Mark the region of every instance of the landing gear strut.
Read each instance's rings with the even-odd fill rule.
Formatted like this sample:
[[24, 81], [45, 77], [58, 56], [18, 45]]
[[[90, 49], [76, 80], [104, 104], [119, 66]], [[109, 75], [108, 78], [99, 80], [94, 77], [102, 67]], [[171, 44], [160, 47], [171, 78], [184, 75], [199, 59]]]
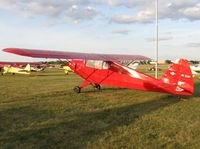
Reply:
[[98, 84], [97, 83], [94, 87], [95, 91], [100, 91], [101, 90], [101, 86]]

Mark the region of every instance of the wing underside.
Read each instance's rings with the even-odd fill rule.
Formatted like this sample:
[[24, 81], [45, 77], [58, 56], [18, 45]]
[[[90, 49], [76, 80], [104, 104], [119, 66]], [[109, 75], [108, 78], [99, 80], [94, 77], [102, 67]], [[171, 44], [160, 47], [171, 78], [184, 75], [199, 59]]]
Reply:
[[47, 58], [64, 59], [74, 59], [91, 60], [95, 60], [112, 61], [118, 61], [135, 60], [150, 60], [150, 58], [144, 56], [138, 55], [129, 55], [111, 54], [100, 54], [82, 53], [71, 52], [59, 51], [41, 50], [30, 49], [14, 48], [7, 48], [2, 50], [9, 53], [17, 54], [18, 55], [31, 57], [36, 58]]

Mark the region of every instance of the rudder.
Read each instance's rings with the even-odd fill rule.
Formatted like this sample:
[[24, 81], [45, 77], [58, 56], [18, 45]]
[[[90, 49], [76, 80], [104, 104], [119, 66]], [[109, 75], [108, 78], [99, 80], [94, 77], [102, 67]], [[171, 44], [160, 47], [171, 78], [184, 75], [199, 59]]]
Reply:
[[30, 72], [31, 71], [31, 67], [30, 64], [27, 64], [25, 68], [24, 69], [25, 71]]
[[186, 60], [182, 59], [178, 59], [173, 65], [172, 64], [163, 76], [162, 76], [161, 80], [165, 83], [167, 83], [173, 86], [175, 88], [171, 88], [174, 93], [174, 94], [187, 95], [192, 95], [194, 91], [194, 84], [192, 74], [189, 63]]

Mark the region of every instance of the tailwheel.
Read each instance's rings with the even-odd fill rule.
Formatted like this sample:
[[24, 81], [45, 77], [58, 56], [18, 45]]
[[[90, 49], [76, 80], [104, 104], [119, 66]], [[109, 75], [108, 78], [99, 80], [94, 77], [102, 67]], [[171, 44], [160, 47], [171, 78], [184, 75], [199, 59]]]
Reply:
[[97, 83], [94, 87], [94, 88], [96, 91], [100, 91], [101, 90], [101, 86], [98, 84]]
[[74, 87], [74, 91], [77, 93], [80, 93], [81, 92], [81, 88], [79, 86], [75, 86], [77, 87]]

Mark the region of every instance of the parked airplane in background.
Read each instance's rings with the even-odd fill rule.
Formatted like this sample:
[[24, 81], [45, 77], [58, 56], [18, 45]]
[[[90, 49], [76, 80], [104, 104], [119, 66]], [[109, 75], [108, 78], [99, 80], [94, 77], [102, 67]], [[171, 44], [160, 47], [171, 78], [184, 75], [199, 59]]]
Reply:
[[14, 66], [4, 66], [3, 69], [3, 74], [10, 73], [14, 75], [15, 74], [22, 74], [29, 75], [31, 71], [31, 67], [30, 64], [27, 64], [25, 68], [21, 68]]
[[34, 66], [36, 67], [31, 66], [31, 70], [29, 71], [33, 72], [37, 72], [44, 71], [46, 67], [44, 66], [36, 66], [38, 67]]
[[63, 69], [65, 74], [68, 75], [70, 73], [68, 72], [73, 72], [72, 69], [68, 66], [63, 66], [63, 68], [61, 69]]
[[4, 65], [2, 64], [0, 64], [0, 72], [3, 76], [3, 69]]
[[12, 66], [23, 67], [27, 65], [28, 64], [30, 64], [32, 66], [40, 66], [43, 64], [40, 62], [12, 62], [0, 61], [0, 67], [4, 68], [2, 67], [7, 66]]
[[139, 67], [139, 62], [131, 62], [131, 63], [126, 66], [133, 69], [135, 69], [133, 70], [137, 69], [138, 65]]
[[149, 60], [149, 58], [143, 56], [137, 55], [124, 55], [102, 54], [93, 54], [81, 53], [58, 51], [34, 50], [27, 49], [11, 48], [7, 48], [2, 50], [3, 51], [19, 55], [37, 58], [48, 58], [67, 59], [69, 60], [68, 65], [74, 72], [85, 80], [82, 85], [74, 88], [77, 93], [80, 93], [82, 89], [92, 83], [95, 89], [100, 90], [101, 86], [100, 85], [114, 86], [116, 87], [127, 88], [157, 92], [161, 92], [166, 93], [180, 95], [192, 95], [194, 91], [194, 86], [193, 79], [191, 71], [190, 66], [186, 60], [180, 59], [175, 62], [166, 72], [161, 79], [157, 79], [141, 72], [133, 69], [127, 66], [120, 64], [120, 61], [131, 60]]
[[192, 66], [190, 66], [190, 67], [192, 71], [192, 74], [195, 75], [196, 75], [200, 74], [200, 64]]
[[44, 66], [43, 68], [42, 63], [38, 62], [0, 62], [0, 68], [2, 75], [7, 73], [16, 74], [30, 74], [30, 72], [36, 72], [44, 70]]

